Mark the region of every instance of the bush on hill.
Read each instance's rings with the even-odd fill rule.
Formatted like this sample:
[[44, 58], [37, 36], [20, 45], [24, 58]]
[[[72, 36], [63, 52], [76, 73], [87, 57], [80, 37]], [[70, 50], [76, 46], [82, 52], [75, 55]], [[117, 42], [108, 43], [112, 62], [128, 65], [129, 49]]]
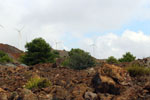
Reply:
[[63, 63], [63, 65], [70, 67], [70, 68], [79, 70], [86, 69], [86, 68], [95, 66], [95, 60], [89, 53], [84, 51], [80, 49], [73, 49], [69, 52], [69, 56]]
[[1, 51], [0, 52], [0, 63], [2, 63], [13, 62], [13, 61], [5, 52]]
[[133, 56], [134, 55], [129, 52], [127, 52], [127, 53], [123, 55], [123, 57], [118, 60], [121, 62], [131, 62], [135, 60], [136, 58], [137, 57]]
[[111, 57], [108, 57], [107, 61], [106, 59], [107, 63], [112, 64], [118, 64], [120, 62], [113, 56], [109, 56]]

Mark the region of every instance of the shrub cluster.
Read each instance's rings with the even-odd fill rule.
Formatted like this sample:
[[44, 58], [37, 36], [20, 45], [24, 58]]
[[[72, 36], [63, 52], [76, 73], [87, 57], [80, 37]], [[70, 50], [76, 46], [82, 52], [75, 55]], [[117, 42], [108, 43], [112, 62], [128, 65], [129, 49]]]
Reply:
[[89, 53], [84, 51], [80, 49], [73, 49], [69, 52], [69, 56], [63, 63], [63, 65], [66, 66], [70, 67], [70, 68], [79, 70], [86, 69], [86, 68], [95, 66], [95, 60]]
[[0, 52], [0, 63], [5, 63], [14, 61], [5, 53], [6, 52], [1, 51]]
[[150, 75], [150, 68], [148, 68], [141, 66], [137, 64], [133, 64], [135, 65], [132, 65], [126, 68], [130, 75], [131, 76], [133, 77], [146, 75]]
[[131, 62], [135, 60], [136, 58], [137, 57], [133, 56], [134, 55], [129, 52], [127, 52], [127, 53], [123, 55], [123, 57], [118, 60], [121, 62]]
[[34, 77], [32, 78], [26, 83], [25, 88], [30, 89], [30, 90], [36, 88], [40, 88], [38, 89], [42, 88], [45, 88], [51, 86], [52, 84], [49, 80], [42, 78], [38, 77]]
[[121, 62], [131, 62], [135, 60], [136, 58], [137, 57], [133, 56], [134, 55], [129, 52], [128, 52], [121, 57], [123, 58], [117, 59], [115, 57], [111, 56], [106, 60], [107, 62], [108, 63], [113, 64], [117, 64]]
[[118, 64], [119, 62], [114, 56], [110, 56], [106, 61], [108, 62], [106, 63], [113, 64]]

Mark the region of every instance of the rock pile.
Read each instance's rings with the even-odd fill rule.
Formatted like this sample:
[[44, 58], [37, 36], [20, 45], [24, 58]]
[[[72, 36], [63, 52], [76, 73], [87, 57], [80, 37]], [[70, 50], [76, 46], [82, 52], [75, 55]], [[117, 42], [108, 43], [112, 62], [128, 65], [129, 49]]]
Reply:
[[[103, 66], [99, 66], [92, 68], [91, 68], [84, 70], [73, 70], [68, 68], [56, 67], [58, 66], [52, 67], [55, 65], [51, 64], [38, 64], [38, 65], [27, 67], [22, 66], [14, 67], [0, 66], [0, 100], [150, 100], [150, 87], [148, 78], [145, 78], [143, 82], [139, 85], [137, 80], [132, 79], [129, 75], [126, 70], [117, 66], [113, 65], [105, 64]], [[31, 90], [27, 89], [24, 87], [25, 85], [32, 76], [36, 76], [44, 78], [51, 81], [52, 85], [48, 87], [31, 89]]]

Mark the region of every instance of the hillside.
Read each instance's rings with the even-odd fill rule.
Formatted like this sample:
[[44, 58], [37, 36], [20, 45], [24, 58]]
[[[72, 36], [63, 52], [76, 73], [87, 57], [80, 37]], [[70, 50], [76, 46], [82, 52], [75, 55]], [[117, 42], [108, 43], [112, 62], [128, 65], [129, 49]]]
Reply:
[[[66, 67], [62, 67], [60, 63], [60, 59], [54, 63], [49, 63], [39, 64], [32, 66], [25, 66], [19, 65], [19, 64], [15, 67], [4, 65], [0, 65], [0, 100], [150, 100], [150, 82], [149, 75], [135, 77], [131, 77], [130, 75], [125, 68], [126, 67], [133, 63], [139, 63], [142, 65], [147, 64], [149, 61], [145, 59], [137, 60], [130, 63], [124, 63], [117, 65], [108, 64], [103, 60], [97, 60], [98, 64], [94, 67], [82, 70], [74, 70]], [[24, 52], [14, 47], [4, 44], [0, 44], [0, 50], [1, 50], [7, 53], [11, 57], [15, 59], [16, 59]], [[63, 57], [68, 56], [66, 51], [58, 51], [61, 52], [61, 57]], [[149, 66], [144, 66], [147, 67]]]
[[0, 50], [6, 53], [12, 58], [16, 61], [17, 61], [17, 60], [23, 52], [24, 51], [22, 51], [17, 48], [7, 44], [4, 44], [0, 43]]

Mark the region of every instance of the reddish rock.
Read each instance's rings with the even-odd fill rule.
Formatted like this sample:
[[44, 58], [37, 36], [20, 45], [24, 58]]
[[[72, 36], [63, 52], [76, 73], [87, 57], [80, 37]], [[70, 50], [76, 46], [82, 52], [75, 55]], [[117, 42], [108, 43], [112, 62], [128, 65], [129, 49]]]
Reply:
[[86, 92], [84, 95], [84, 99], [87, 100], [99, 100], [99, 99], [96, 93], [90, 92]]
[[53, 86], [50, 93], [51, 94], [52, 94], [54, 99], [55, 98], [62, 100], [70, 100], [70, 96], [67, 90], [64, 88], [60, 86]]
[[25, 100], [38, 100], [37, 96], [33, 93], [31, 93], [33, 92], [29, 90], [24, 88], [25, 89], [19, 89], [20, 92], [19, 95], [18, 99]]
[[[13, 68], [5, 66], [0, 66], [0, 94], [2, 99], [17, 100], [51, 100], [55, 99], [64, 100], [150, 100], [150, 84], [149, 86], [150, 81], [149, 76], [133, 78], [131, 79], [129, 75], [126, 70], [117, 66], [105, 64], [104, 65], [91, 68], [84, 70], [74, 70], [67, 68], [62, 68], [58, 67], [54, 68], [51, 66], [54, 64], [37, 64], [37, 65], [30, 67], [21, 67]], [[23, 89], [24, 86], [30, 78], [36, 76], [44, 78], [45, 78], [51, 81], [52, 85], [52, 87], [34, 89], [31, 91], [32, 90]], [[97, 99], [96, 99], [96, 95], [97, 95]]]
[[[108, 94], [107, 93], [105, 94], [98, 93], [99, 100], [116, 100], [112, 98], [114, 98], [114, 95]], [[121, 98], [120, 100], [122, 100]]]
[[122, 85], [130, 85], [131, 78], [130, 77], [128, 72], [126, 72], [128, 71], [120, 67], [113, 65], [105, 64], [105, 65], [101, 67], [98, 71], [98, 73], [101, 73], [99, 74], [104, 75], [110, 77], [116, 82]]
[[72, 94], [75, 99], [76, 100], [80, 100], [78, 99], [84, 100], [83, 95], [84, 97], [85, 92], [89, 89], [86, 84], [79, 84], [75, 86], [72, 91]]
[[0, 89], [0, 100], [8, 100], [7, 92], [1, 88]]

